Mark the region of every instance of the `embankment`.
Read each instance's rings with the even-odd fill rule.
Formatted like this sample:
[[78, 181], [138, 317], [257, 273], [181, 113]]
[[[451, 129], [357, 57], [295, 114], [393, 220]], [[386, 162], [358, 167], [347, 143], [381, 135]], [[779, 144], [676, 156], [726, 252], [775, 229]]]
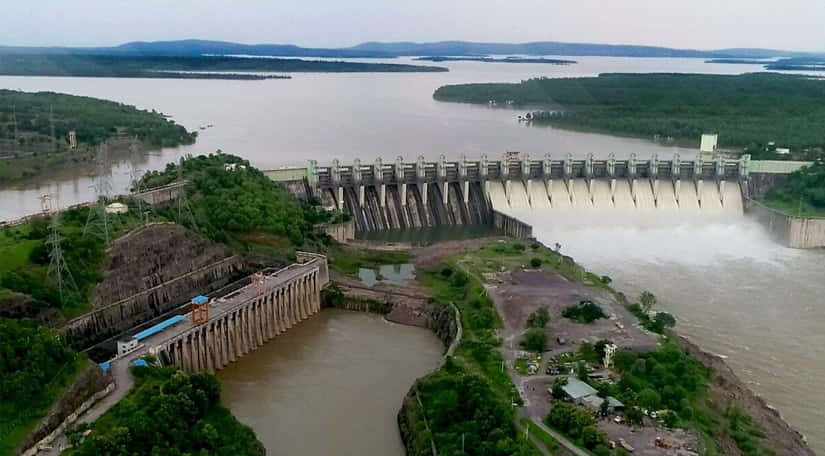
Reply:
[[62, 330], [76, 348], [85, 348], [170, 311], [187, 302], [195, 295], [208, 293], [244, 275], [245, 264], [242, 258], [231, 254], [227, 249], [172, 223], [157, 223], [142, 227], [114, 241], [107, 252], [103, 267], [104, 275], [102, 282], [96, 286], [92, 296], [93, 310], [69, 321]]
[[791, 248], [805, 249], [825, 247], [825, 218], [808, 218], [791, 216], [771, 208], [755, 200], [747, 200], [747, 213], [760, 222], [777, 241]]
[[[778, 456], [815, 456], [814, 452], [807, 444], [804, 437], [787, 423], [776, 409], [767, 404], [764, 399], [757, 395], [745, 385], [722, 359], [701, 349], [695, 344], [683, 336], [673, 333], [672, 338], [693, 358], [712, 370], [713, 374], [708, 393], [712, 402], [724, 410], [733, 407], [739, 408], [754, 420], [765, 434]], [[732, 440], [728, 437], [725, 447], [725, 454], [732, 455], [741, 454]]]

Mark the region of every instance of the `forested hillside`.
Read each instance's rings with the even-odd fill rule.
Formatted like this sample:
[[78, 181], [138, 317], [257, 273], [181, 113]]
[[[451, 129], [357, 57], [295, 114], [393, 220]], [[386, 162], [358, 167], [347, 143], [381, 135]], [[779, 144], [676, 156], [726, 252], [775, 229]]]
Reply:
[[820, 148], [825, 144], [825, 80], [765, 73], [740, 75], [666, 74], [604, 74], [597, 77], [553, 79], [546, 78], [532, 79], [516, 83], [465, 84], [439, 87], [434, 94], [436, 100], [485, 104], [491, 101], [541, 109], [529, 115], [533, 123], [587, 129], [625, 135], [697, 140], [704, 133], [718, 132], [721, 147], [742, 147], [775, 142], [777, 146], [795, 149]]
[[766, 196], [765, 201], [771, 206], [788, 214], [798, 216], [806, 216], [825, 217], [825, 162], [821, 159], [816, 161], [810, 166], [801, 169], [791, 174], [786, 183], [771, 190]]
[[[5, 179], [13, 179], [35, 174], [50, 167], [93, 160], [97, 151], [97, 146], [107, 141], [136, 139], [143, 147], [153, 148], [168, 147], [194, 143], [197, 133], [188, 131], [162, 114], [107, 100], [48, 92], [32, 93], [0, 89], [0, 182]], [[70, 148], [69, 134], [72, 130], [77, 136], [77, 148]]]
[[34, 423], [44, 415], [61, 390], [84, 364], [84, 360], [67, 345], [55, 332], [32, 323], [0, 318], [0, 454], [12, 454], [17, 445], [21, 442]]

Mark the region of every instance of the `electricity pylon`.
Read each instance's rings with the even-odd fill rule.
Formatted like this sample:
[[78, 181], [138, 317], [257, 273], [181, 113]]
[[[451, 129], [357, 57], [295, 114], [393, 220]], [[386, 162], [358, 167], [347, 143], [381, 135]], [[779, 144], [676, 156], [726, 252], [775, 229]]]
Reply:
[[69, 269], [62, 250], [62, 238], [60, 232], [60, 224], [59, 202], [56, 194], [47, 194], [40, 197], [42, 212], [44, 216], [49, 218], [49, 234], [46, 243], [49, 249], [49, 266], [47, 272], [47, 276], [52, 283], [58, 288], [60, 304], [65, 304], [65, 299], [68, 292], [72, 291], [77, 292], [77, 286]]
[[83, 234], [93, 233], [103, 239], [108, 246], [110, 240], [111, 228], [111, 223], [106, 210], [106, 206], [112, 194], [112, 186], [110, 176], [111, 169], [108, 165], [108, 151], [105, 143], [100, 146], [97, 159], [97, 174], [93, 188], [95, 196], [95, 202], [90, 208]]

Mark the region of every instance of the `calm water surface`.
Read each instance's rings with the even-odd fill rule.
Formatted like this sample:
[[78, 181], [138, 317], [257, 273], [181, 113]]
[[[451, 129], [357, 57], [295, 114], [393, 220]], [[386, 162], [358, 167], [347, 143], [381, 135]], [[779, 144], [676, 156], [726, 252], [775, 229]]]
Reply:
[[338, 310], [326, 310], [301, 323], [218, 373], [222, 385], [224, 402], [242, 422], [251, 426], [270, 454], [297, 455], [339, 455], [344, 456], [385, 455], [403, 456], [405, 452], [396, 426], [396, 416], [404, 396], [417, 378], [426, 374], [438, 365], [444, 347], [430, 330], [387, 323], [381, 316]]

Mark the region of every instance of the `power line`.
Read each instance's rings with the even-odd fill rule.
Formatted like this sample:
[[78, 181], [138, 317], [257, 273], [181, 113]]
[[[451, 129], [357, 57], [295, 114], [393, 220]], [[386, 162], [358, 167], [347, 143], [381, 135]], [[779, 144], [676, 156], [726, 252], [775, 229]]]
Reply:
[[62, 305], [66, 303], [66, 297], [69, 292], [77, 292], [77, 286], [69, 269], [63, 253], [62, 244], [62, 237], [60, 233], [60, 220], [59, 201], [56, 194], [45, 194], [40, 197], [42, 211], [44, 216], [49, 217], [49, 233], [46, 244], [49, 248], [49, 266], [47, 272], [47, 276], [52, 283], [58, 288], [60, 303]]

